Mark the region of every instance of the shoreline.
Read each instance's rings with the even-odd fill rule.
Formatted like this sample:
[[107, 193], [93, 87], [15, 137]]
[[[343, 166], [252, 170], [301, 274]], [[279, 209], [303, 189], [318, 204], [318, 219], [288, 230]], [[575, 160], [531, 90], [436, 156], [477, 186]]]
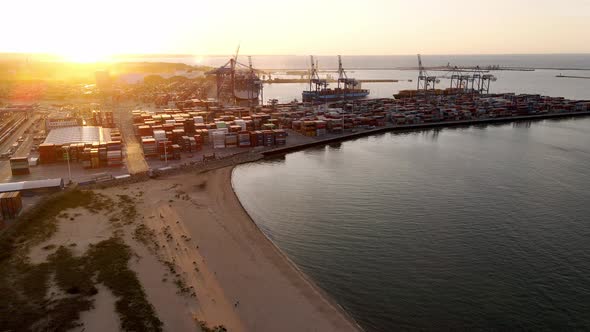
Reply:
[[447, 128], [485, 124], [504, 123], [561, 118], [574, 117], [581, 117], [590, 116], [590, 111], [581, 111], [579, 112], [574, 112], [519, 116], [483, 119], [437, 122], [403, 125], [387, 125], [383, 127], [345, 134], [291, 146], [277, 148], [260, 152], [265, 157], [269, 157], [277, 155], [282, 155], [293, 152], [301, 151], [310, 147], [326, 145], [330, 143], [346, 141], [352, 139], [374, 135], [389, 132], [399, 132], [438, 128]]
[[[484, 123], [525, 121], [562, 117], [589, 116], [590, 112], [577, 112], [535, 116], [488, 119], [484, 121], [458, 121], [450, 123], [434, 123], [406, 126], [389, 126], [330, 138], [288, 147], [254, 153], [245, 153], [198, 167], [175, 168], [162, 172], [162, 177], [150, 179], [145, 175], [106, 185], [114, 191], [124, 190], [126, 183], [147, 194], [140, 210], [148, 225], [158, 234], [161, 244], [167, 244], [166, 259], [174, 264], [186, 279], [186, 284], [197, 289], [196, 303], [187, 306], [180, 301], [174, 305], [162, 300], [160, 295], [154, 295], [153, 286], [161, 282], [158, 278], [149, 286], [148, 295], [164, 315], [166, 322], [175, 322], [174, 313], [188, 312], [213, 324], [224, 324], [232, 331], [364, 331], [350, 314], [296, 265], [261, 229], [243, 206], [234, 188], [233, 173], [237, 165], [336, 141], [342, 141], [392, 131], [409, 131], [445, 127], [468, 126]], [[156, 267], [152, 261], [138, 278], [145, 279], [156, 271], [165, 272], [162, 267]], [[165, 228], [171, 229], [175, 241], [168, 243]], [[187, 199], [179, 199], [179, 195], [186, 195]]]
[[[345, 310], [316, 285], [263, 233], [243, 207], [233, 189], [231, 177], [235, 164], [220, 163], [208, 170], [164, 173], [161, 177], [129, 185], [142, 192], [143, 202], [137, 207], [146, 226], [154, 231], [159, 255], [173, 266], [185, 285], [195, 290], [195, 306], [188, 309], [196, 317], [207, 322], [210, 326], [223, 325], [230, 331], [351, 331], [362, 332], [363, 330]], [[154, 290], [148, 290], [148, 298], [153, 300], [157, 308], [167, 308]], [[188, 308], [178, 303], [172, 311], [185, 313]], [[114, 192], [122, 191], [122, 186], [115, 186]], [[151, 267], [143, 270], [152, 272], [155, 268]]]
[[351, 314], [346, 311], [343, 307], [324, 290], [315, 283], [312, 278], [299, 268], [280, 248], [274, 241], [267, 236], [254, 220], [243, 205], [236, 192], [233, 183], [233, 175], [235, 168], [239, 165], [232, 165], [230, 170], [229, 177], [227, 180], [238, 203], [243, 212], [248, 218], [250, 222], [254, 225], [260, 235], [274, 248], [276, 253], [284, 260], [286, 261], [298, 276], [305, 280], [308, 285], [315, 290], [322, 299], [330, 306], [342, 315], [347, 321], [353, 325], [360, 331], [365, 331], [354, 319]]
[[[236, 164], [200, 174], [215, 185], [209, 193], [213, 200], [223, 205], [223, 211], [219, 211], [217, 206], [208, 206], [216, 213], [217, 221], [239, 246], [242, 254], [252, 249], [255, 256], [251, 264], [257, 266], [252, 270], [235, 267], [235, 273], [247, 275], [248, 285], [242, 284], [239, 290], [232, 289], [239, 280], [222, 280], [218, 271], [217, 276], [220, 285], [227, 297], [236, 298], [245, 303], [255, 302], [259, 295], [248, 294], [242, 288], [250, 286], [253, 292], [262, 294], [270, 292], [276, 296], [277, 302], [273, 303], [272, 298], [262, 297], [255, 314], [249, 315], [238, 313], [245, 330], [262, 331], [316, 331], [364, 331], [355, 320], [334, 300], [318, 286], [286, 256], [274, 242], [268, 238], [251, 217], [243, 206], [233, 188], [232, 175]], [[212, 264], [224, 260], [240, 260], [236, 253], [215, 260], [207, 259], [208, 269], [219, 270]], [[259, 325], [261, 320], [265, 320], [265, 325]], [[207, 184], [208, 192], [212, 184]], [[275, 317], [274, 321], [267, 317]], [[244, 248], [245, 243], [250, 248]]]

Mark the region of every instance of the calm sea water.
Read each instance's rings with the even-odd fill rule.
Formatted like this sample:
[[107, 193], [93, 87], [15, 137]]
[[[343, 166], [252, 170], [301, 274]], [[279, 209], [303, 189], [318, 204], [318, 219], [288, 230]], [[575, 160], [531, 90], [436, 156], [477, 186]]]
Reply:
[[233, 185], [243, 205], [263, 231], [365, 328], [370, 331], [474, 329], [512, 330], [590, 330], [590, 173], [590, 118], [541, 121], [384, 134], [289, 154], [283, 158], [239, 166], [233, 171]]

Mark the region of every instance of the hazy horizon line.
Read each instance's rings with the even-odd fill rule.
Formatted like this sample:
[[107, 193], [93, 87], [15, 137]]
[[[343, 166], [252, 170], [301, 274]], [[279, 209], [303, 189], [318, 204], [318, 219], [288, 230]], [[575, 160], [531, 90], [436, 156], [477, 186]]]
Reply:
[[[520, 56], [543, 55], [586, 55], [590, 56], [590, 52], [583, 52], [577, 53], [573, 52], [566, 52], [562, 53], [417, 53], [397, 54], [340, 54], [336, 53], [332, 54], [328, 54], [324, 53], [320, 54], [315, 54], [311, 53], [307, 54], [240, 54], [243, 56], [274, 56], [278, 57], [285, 56], [299, 56], [306, 57], [311, 55], [316, 56], [344, 56], [359, 57], [402, 56], [415, 56], [419, 54], [423, 56], [503, 56]], [[108, 56], [108, 58], [127, 57], [205, 57], [220, 57], [231, 56], [234, 55], [230, 53], [224, 54], [202, 54], [180, 53], [122, 53]], [[0, 51], [0, 56], [5, 56], [10, 55], [14, 56], [21, 55], [29, 55], [59, 57], [63, 57], [62, 55], [48, 52], [6, 52]]]

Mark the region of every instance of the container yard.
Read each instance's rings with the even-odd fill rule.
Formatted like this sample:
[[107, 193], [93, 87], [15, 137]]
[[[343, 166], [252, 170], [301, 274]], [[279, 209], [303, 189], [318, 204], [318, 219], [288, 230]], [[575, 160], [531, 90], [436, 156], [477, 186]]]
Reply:
[[181, 158], [181, 153], [193, 153], [209, 149], [217, 150], [262, 147], [274, 147], [286, 144], [288, 133], [280, 128], [279, 113], [268, 114], [263, 112], [250, 114], [245, 108], [215, 108], [208, 111], [197, 110], [191, 111], [172, 109], [157, 110], [153, 112], [137, 110], [132, 111], [134, 133], [140, 140], [145, 158], [155, 158], [161, 160], [177, 160]]
[[[589, 102], [530, 94], [489, 94], [489, 84], [495, 78], [483, 72], [468, 73], [456, 70], [450, 74], [451, 87], [445, 90], [434, 88], [440, 77], [428, 75], [419, 58], [419, 74], [416, 89], [398, 93], [398, 98], [356, 99], [341, 95], [342, 100], [281, 104], [271, 99], [267, 105], [240, 102], [234, 90], [225, 101], [205, 99], [204, 84], [198, 85], [198, 89], [190, 93], [185, 88], [191, 85], [141, 84], [133, 88], [140, 90], [149, 86], [153, 96], [175, 95], [162, 103], [149, 99], [146, 104], [130, 103], [89, 102], [57, 104], [43, 107], [33, 104], [26, 107], [9, 106], [0, 119], [0, 145], [2, 145], [0, 177], [8, 182], [67, 176], [77, 181], [95, 181], [99, 173], [106, 173], [112, 177], [146, 172], [164, 167], [204, 162], [246, 152], [267, 154], [310, 146], [384, 131], [502, 121], [583, 114], [590, 111]], [[339, 61], [341, 84], [348, 79]], [[256, 71], [249, 67], [249, 72], [254, 79]], [[176, 95], [178, 88], [185, 92]]]
[[586, 115], [590, 114], [590, 101], [569, 100], [565, 98], [526, 94], [518, 95], [509, 93], [488, 95], [470, 94], [440, 95], [421, 95], [399, 99], [379, 99], [361, 100], [333, 103], [326, 107], [313, 108], [302, 104], [276, 105], [271, 117], [279, 120], [278, 126], [290, 131], [313, 139], [297, 145], [297, 147], [290, 146], [272, 150], [263, 154], [301, 149], [312, 145], [385, 131], [417, 129], [438, 126], [466, 125], [480, 123], [523, 120], [567, 116]]
[[428, 98], [380, 99], [333, 103], [328, 107], [315, 112], [308, 108], [297, 106], [278, 108], [279, 115], [273, 114], [280, 122], [281, 126], [293, 129], [307, 136], [320, 136], [326, 133], [339, 133], [343, 130], [351, 130], [376, 126], [419, 124], [438, 122], [448, 122], [466, 120], [476, 120], [522, 116], [527, 116], [590, 111], [590, 101], [578, 101], [538, 95], [525, 95], [505, 94], [483, 95], [458, 94], [454, 95], [429, 96]]
[[124, 175], [128, 173], [125, 167], [125, 147], [119, 130], [115, 125], [113, 111], [108, 110], [96, 111], [102, 108], [99, 104], [84, 102], [81, 103], [10, 105], [0, 109], [0, 181], [11, 183], [52, 178], [72, 178], [79, 182], [96, 178], [96, 173], [106, 171], [114, 176]]
[[311, 105], [304, 103], [276, 104], [252, 108], [238, 107], [197, 107], [190, 109], [168, 109], [147, 111], [137, 110], [132, 111], [134, 133], [139, 139], [145, 157], [152, 160], [168, 161], [179, 160], [183, 154], [214, 151], [231, 153], [248, 148], [279, 150], [296, 145], [303, 149], [307, 144], [316, 144], [325, 140], [340, 139], [377, 130], [387, 130], [419, 128], [432, 125], [452, 125], [549, 116], [585, 114], [590, 111], [590, 101], [580, 101], [536, 95], [458, 93], [447, 95], [417, 94], [398, 99], [391, 98], [377, 99], [349, 100], [320, 105]]
[[44, 142], [39, 145], [39, 163], [46, 164], [68, 161], [76, 163], [80, 163], [86, 168], [96, 168], [114, 166], [121, 166], [123, 161], [121, 135], [118, 129], [114, 128], [107, 128], [92, 126], [82, 126], [78, 127], [57, 128], [51, 131]]
[[[215, 103], [182, 101], [164, 108], [149, 106], [123, 109], [114, 107], [112, 111], [89, 111], [82, 118], [84, 124], [52, 121], [54, 128], [46, 133], [43, 127], [48, 117], [37, 112], [32, 116], [19, 113], [7, 116], [5, 125], [11, 127], [23, 120], [29, 125], [19, 127], [9, 134], [4, 144], [4, 167], [1, 177], [6, 181], [18, 181], [60, 177], [71, 178], [78, 182], [96, 181], [98, 173], [107, 173], [113, 177], [144, 172], [168, 166], [197, 163], [250, 151], [264, 154], [277, 153], [383, 131], [416, 129], [435, 126], [446, 126], [558, 116], [583, 115], [590, 111], [590, 102], [534, 95], [463, 93], [440, 95], [418, 91], [414, 95], [398, 99], [392, 98], [349, 100], [321, 104], [297, 103], [280, 104], [273, 102], [268, 105], [247, 107], [231, 106], [220, 106]], [[68, 107], [65, 112], [73, 116], [82, 116]], [[130, 168], [130, 163], [144, 163], [142, 168]], [[90, 110], [100, 107], [90, 105]]]

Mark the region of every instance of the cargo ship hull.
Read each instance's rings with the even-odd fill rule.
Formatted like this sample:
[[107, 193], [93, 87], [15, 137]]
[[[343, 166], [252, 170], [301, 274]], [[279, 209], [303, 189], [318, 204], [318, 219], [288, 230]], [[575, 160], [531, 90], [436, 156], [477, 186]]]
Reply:
[[302, 99], [304, 102], [319, 101], [335, 101], [340, 100], [361, 99], [366, 97], [370, 94], [368, 90], [354, 90], [356, 91], [338, 92], [329, 92], [303, 91], [302, 95]]
[[235, 89], [234, 92], [234, 97], [239, 100], [254, 100], [252, 101], [258, 100], [260, 92], [260, 89], [242, 90]]

